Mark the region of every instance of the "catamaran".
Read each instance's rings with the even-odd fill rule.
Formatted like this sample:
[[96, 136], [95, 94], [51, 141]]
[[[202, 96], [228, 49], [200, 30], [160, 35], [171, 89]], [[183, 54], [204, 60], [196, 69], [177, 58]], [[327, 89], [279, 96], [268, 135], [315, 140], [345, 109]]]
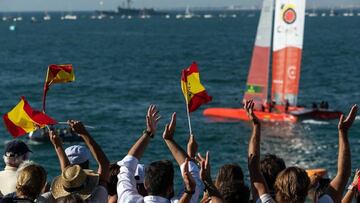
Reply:
[[[340, 117], [341, 112], [329, 109], [325, 105], [320, 108], [315, 107], [311, 108], [300, 107], [296, 104], [299, 91], [299, 85], [303, 39], [305, 16], [305, 0], [264, 0], [260, 16], [250, 68], [248, 75], [244, 100], [253, 99], [255, 104], [255, 115], [263, 121], [286, 122], [295, 122], [302, 118], [323, 119], [334, 119]], [[246, 112], [241, 108], [208, 108], [203, 113], [205, 116], [225, 119], [248, 120]], [[272, 43], [272, 67], [271, 90], [271, 99], [268, 98], [270, 63], [271, 41]]]

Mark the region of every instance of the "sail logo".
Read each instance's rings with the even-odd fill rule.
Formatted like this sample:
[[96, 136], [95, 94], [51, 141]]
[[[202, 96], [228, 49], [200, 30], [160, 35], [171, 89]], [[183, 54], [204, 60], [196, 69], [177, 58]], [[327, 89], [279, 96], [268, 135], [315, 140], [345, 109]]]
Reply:
[[288, 78], [293, 80], [296, 79], [296, 67], [294, 66], [290, 66], [289, 68], [288, 66], [287, 72]]
[[282, 18], [285, 23], [290, 24], [294, 23], [296, 21], [297, 15], [295, 9], [295, 5], [293, 4], [289, 4], [287, 5], [283, 5], [281, 6], [282, 14]]

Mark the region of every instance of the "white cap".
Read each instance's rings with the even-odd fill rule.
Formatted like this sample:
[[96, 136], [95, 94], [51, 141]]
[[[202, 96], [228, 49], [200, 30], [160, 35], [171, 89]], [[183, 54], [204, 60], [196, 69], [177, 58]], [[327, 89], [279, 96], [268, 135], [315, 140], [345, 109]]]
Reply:
[[74, 145], [65, 149], [65, 153], [69, 160], [71, 164], [80, 164], [85, 162], [89, 160], [90, 158], [90, 154], [89, 150], [85, 147], [80, 145]]

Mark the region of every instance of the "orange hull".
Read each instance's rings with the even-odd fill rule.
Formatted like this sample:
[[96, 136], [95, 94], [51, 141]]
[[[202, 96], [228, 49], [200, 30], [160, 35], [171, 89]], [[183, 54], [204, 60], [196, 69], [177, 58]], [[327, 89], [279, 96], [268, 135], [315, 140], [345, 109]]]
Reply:
[[[245, 110], [240, 108], [209, 108], [204, 110], [203, 115], [209, 117], [213, 117], [226, 119], [237, 120], [241, 120], [248, 121], [249, 119]], [[262, 121], [275, 122], [291, 122], [293, 123], [297, 121], [297, 117], [290, 114], [284, 113], [269, 112], [255, 111], [255, 115]]]

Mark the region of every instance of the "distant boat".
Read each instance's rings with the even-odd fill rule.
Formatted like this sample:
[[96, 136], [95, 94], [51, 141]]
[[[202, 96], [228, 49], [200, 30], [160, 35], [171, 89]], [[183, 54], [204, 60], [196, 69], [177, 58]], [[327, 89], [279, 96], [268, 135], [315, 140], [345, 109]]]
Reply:
[[148, 9], [148, 8], [141, 9], [131, 8], [131, 6], [132, 0], [126, 0], [127, 4], [126, 7], [123, 3], [123, 5], [118, 7], [116, 11], [95, 11], [99, 13], [101, 12], [106, 15], [115, 15], [136, 16], [148, 15], [151, 16], [165, 16], [167, 13], [155, 11], [153, 8]]
[[331, 17], [335, 16], [335, 14], [334, 9], [331, 9], [329, 15]]
[[166, 15], [165, 16], [166, 19], [170, 19], [171, 16], [168, 14]]
[[353, 10], [351, 8], [348, 12], [344, 12], [343, 15], [345, 17], [350, 17], [354, 16]]
[[188, 5], [185, 11], [185, 15], [183, 16], [185, 19], [189, 19], [195, 17], [195, 14], [191, 12], [189, 7]]
[[32, 16], [30, 20], [32, 23], [37, 23], [38, 21], [36, 17], [34, 16]]
[[[335, 119], [340, 117], [341, 112], [329, 109], [325, 103], [318, 108], [307, 108], [298, 106], [297, 101], [299, 90], [299, 84], [305, 20], [305, 0], [264, 0], [258, 25], [254, 48], [246, 84], [246, 90], [242, 101], [253, 99], [255, 104], [254, 113], [261, 121], [278, 122], [295, 122], [301, 119], [311, 118], [314, 119]], [[223, 108], [208, 108], [203, 111], [203, 115], [218, 120], [226, 121], [229, 120], [249, 120], [246, 111], [242, 108]], [[272, 55], [272, 78], [269, 77], [270, 69], [270, 58]], [[271, 88], [270, 97], [268, 93]]]
[[43, 17], [43, 20], [46, 21], [52, 20], [51, 19], [51, 17], [46, 11]]
[[15, 18], [17, 22], [18, 21], [22, 21], [24, 19], [20, 16], [19, 16]]
[[72, 14], [66, 14], [63, 18], [62, 16], [62, 20], [77, 20], [77, 16]]
[[[54, 130], [64, 143], [65, 142], [78, 142], [82, 140], [82, 139], [79, 135], [74, 132], [68, 127], [61, 127], [57, 126]], [[27, 138], [31, 140], [31, 141], [42, 142], [50, 142], [48, 130], [47, 128], [42, 128], [44, 129], [39, 129], [29, 133]]]
[[213, 15], [209, 14], [204, 14], [203, 18], [204, 17], [206, 19], [213, 18]]

